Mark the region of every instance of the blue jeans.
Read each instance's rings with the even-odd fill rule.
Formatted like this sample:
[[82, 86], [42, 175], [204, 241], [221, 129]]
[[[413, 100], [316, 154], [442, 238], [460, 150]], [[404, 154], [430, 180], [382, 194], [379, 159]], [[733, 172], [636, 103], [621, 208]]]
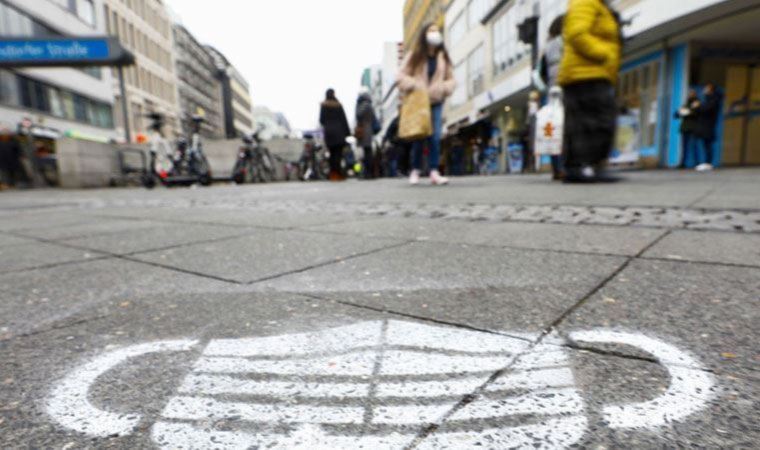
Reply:
[[414, 169], [421, 170], [423, 161], [423, 151], [425, 143], [427, 143], [429, 150], [428, 166], [430, 170], [438, 170], [440, 163], [440, 144], [442, 125], [443, 104], [433, 105], [431, 109], [432, 116], [433, 134], [431, 137], [414, 142], [412, 150], [412, 164]]
[[699, 139], [691, 133], [682, 133], [683, 155], [682, 161], [680, 167], [684, 168], [699, 165]]

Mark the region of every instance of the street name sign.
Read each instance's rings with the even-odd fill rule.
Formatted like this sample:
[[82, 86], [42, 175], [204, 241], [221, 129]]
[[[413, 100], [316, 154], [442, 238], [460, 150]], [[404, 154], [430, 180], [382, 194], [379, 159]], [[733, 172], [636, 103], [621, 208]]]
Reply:
[[66, 66], [112, 66], [129, 65], [134, 62], [134, 56], [122, 46], [118, 39], [113, 37], [65, 37], [40, 39], [28, 38], [0, 38], [0, 67], [43, 67]]

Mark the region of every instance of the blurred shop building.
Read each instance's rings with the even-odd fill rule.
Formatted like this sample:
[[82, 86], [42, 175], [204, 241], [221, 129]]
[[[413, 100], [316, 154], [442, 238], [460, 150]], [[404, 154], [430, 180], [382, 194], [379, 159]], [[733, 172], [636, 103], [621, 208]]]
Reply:
[[[150, 113], [156, 112], [164, 115], [166, 119], [165, 133], [169, 138], [181, 135], [180, 114], [175, 63], [172, 20], [163, 1], [157, 0], [124, 1], [120, 0], [105, 0], [103, 9], [105, 28], [109, 35], [118, 36], [122, 44], [136, 56], [136, 64], [124, 69], [126, 83], [128, 120], [132, 138], [148, 134], [149, 121], [145, 116]], [[114, 76], [113, 93], [116, 114], [114, 116], [115, 124], [120, 136], [124, 136], [125, 125], [122, 115], [122, 101], [118, 79]], [[68, 3], [64, 0], [60, 0], [59, 3]]]
[[[47, 152], [54, 153], [54, 139], [64, 135], [86, 137], [98, 140], [107, 141], [117, 136], [113, 129], [113, 95], [111, 72], [104, 68], [23, 68], [25, 69], [0, 70], [0, 125], [14, 130], [25, 117], [33, 122], [33, 133]], [[105, 34], [106, 28], [102, 0], [52, 1], [2, 0], [0, 4], [0, 35], [11, 37], [57, 37], [65, 35], [86, 36]]]
[[[680, 121], [674, 114], [684, 102], [689, 88], [700, 90], [708, 82], [714, 82], [724, 95], [715, 163], [725, 165], [760, 164], [760, 54], [760, 34], [753, 32], [753, 25], [760, 22], [760, 3], [754, 0], [691, 0], [687, 2], [664, 2], [660, 0], [617, 0], [611, 2], [627, 23], [624, 29], [626, 39], [623, 64], [617, 92], [621, 106], [626, 109], [627, 133], [620, 134], [613, 157], [613, 162], [644, 167], [676, 167], [681, 161]], [[533, 56], [540, 56], [550, 23], [567, 9], [567, 0], [452, 0], [445, 8], [446, 40], [455, 68], [458, 89], [446, 105], [445, 124], [448, 145], [453, 140], [466, 143], [478, 137], [498, 136], [501, 147], [526, 138], [526, 107], [532, 83]], [[519, 40], [518, 27], [532, 18], [538, 19], [536, 48]]]

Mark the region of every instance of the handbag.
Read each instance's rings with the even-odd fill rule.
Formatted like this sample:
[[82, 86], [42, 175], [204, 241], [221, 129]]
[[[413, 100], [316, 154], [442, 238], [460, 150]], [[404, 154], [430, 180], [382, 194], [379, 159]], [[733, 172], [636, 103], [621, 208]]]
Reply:
[[354, 136], [358, 141], [362, 141], [364, 139], [365, 133], [364, 126], [359, 124], [357, 124], [354, 130]]
[[408, 141], [414, 141], [424, 139], [433, 135], [431, 107], [429, 95], [426, 90], [415, 90], [406, 95], [403, 101], [400, 118], [398, 135], [400, 139]]

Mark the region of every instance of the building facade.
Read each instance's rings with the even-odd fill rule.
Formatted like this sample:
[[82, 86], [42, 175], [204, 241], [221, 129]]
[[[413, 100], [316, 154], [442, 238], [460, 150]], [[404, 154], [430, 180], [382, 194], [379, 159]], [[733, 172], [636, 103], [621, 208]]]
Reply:
[[253, 108], [254, 128], [259, 132], [261, 137], [266, 140], [282, 138], [288, 138], [292, 137], [293, 133], [288, 121], [282, 113], [275, 112], [265, 106], [257, 106]]
[[361, 86], [367, 88], [369, 91], [376, 117], [381, 124], [384, 120], [382, 107], [381, 106], [383, 102], [383, 74], [382, 65], [374, 65], [365, 69], [362, 74]]
[[[170, 137], [181, 135], [180, 114], [175, 67], [172, 22], [162, 0], [104, 0], [104, 12], [106, 28], [110, 35], [118, 36], [123, 45], [135, 54], [137, 64], [124, 70], [127, 94], [126, 103], [129, 129], [134, 140], [138, 135], [147, 133], [148, 121], [144, 115], [154, 112], [162, 113], [166, 118], [165, 134]], [[118, 80], [115, 80], [112, 87], [115, 100], [115, 127], [124, 135], [125, 121], [121, 114], [122, 102]]]
[[[648, 167], [673, 167], [679, 165], [682, 157], [680, 123], [674, 114], [684, 102], [689, 87], [700, 89], [707, 82], [715, 83], [725, 96], [718, 132], [717, 150], [714, 163], [728, 165], [760, 164], [760, 69], [754, 68], [760, 61], [760, 36], [751, 29], [760, 17], [760, 4], [752, 0], [695, 0], [687, 2], [664, 2], [656, 0], [616, 0], [611, 3], [629, 24], [624, 28], [626, 43], [617, 94], [634, 132], [635, 140], [625, 143], [619, 140], [612, 158]], [[449, 135], [467, 138], [497, 130], [502, 145], [524, 138], [526, 126], [525, 113], [532, 72], [531, 47], [519, 41], [517, 27], [528, 17], [537, 16], [539, 20], [538, 55], [545, 40], [549, 24], [567, 9], [567, 0], [453, 0], [446, 12], [447, 41], [454, 60], [458, 89], [447, 105], [446, 129]]]
[[413, 49], [417, 38], [422, 28], [428, 23], [436, 23], [442, 27], [444, 23], [444, 12], [452, 0], [406, 0], [403, 11], [404, 25], [404, 47], [410, 50]]
[[217, 68], [217, 76], [221, 84], [222, 94], [222, 106], [225, 138], [232, 139], [254, 132], [254, 118], [249, 84], [239, 72], [221, 52], [210, 46], [205, 47], [213, 57]]
[[[105, 68], [88, 68], [84, 69], [66, 68], [22, 68], [11, 70], [0, 70], [0, 125], [14, 130], [23, 118], [30, 118], [38, 129], [48, 129], [46, 135], [51, 138], [61, 135], [101, 140], [108, 140], [116, 137], [113, 128], [113, 97], [111, 73]], [[0, 35], [18, 37], [53, 37], [65, 35], [84, 36], [105, 35], [106, 27], [101, 0], [54, 1], [48, 0], [1, 0], [0, 5]], [[51, 140], [50, 152], [55, 151]]]
[[198, 42], [192, 34], [181, 23], [173, 26], [175, 58], [181, 119], [183, 133], [187, 136], [193, 134], [192, 123], [188, 118], [202, 110], [206, 120], [201, 126], [201, 132], [205, 137], [218, 138], [225, 136], [224, 117], [222, 106], [222, 90], [221, 83], [217, 75], [218, 70], [214, 58], [208, 51], [206, 47]]
[[383, 124], [384, 131], [399, 113], [400, 98], [396, 83], [396, 79], [402, 62], [404, 57], [404, 46], [402, 42], [385, 42], [383, 49], [383, 59], [381, 67], [382, 73], [382, 100], [378, 107], [382, 110]]

